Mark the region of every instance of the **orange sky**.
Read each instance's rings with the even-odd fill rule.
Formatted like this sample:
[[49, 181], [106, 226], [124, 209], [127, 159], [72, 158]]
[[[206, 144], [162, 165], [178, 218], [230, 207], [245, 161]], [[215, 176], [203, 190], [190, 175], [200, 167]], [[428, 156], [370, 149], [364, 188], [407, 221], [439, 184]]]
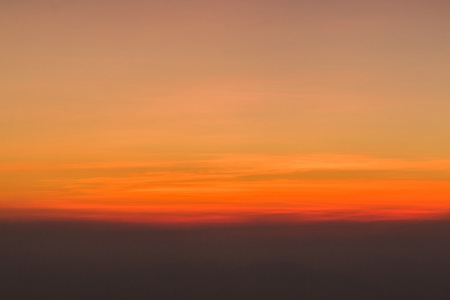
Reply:
[[389, 1], [276, 1], [272, 0], [250, 1], [121, 1], [6, 1], [0, 3], [1, 81], [0, 138], [0, 218], [88, 218], [151, 222], [226, 222], [259, 220], [376, 219], [433, 218], [447, 215], [450, 211], [450, 122], [448, 117], [450, 109], [450, 2], [441, 0]]

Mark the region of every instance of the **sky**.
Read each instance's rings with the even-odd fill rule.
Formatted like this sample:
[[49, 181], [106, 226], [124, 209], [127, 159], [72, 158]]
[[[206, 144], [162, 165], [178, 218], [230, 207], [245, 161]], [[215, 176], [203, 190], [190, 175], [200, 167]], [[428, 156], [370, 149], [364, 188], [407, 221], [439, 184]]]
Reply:
[[167, 223], [324, 220], [423, 219], [447, 217], [450, 211], [450, 122], [448, 116], [450, 109], [450, 2], [441, 0], [321, 1], [260, 0], [224, 1], [63, 0], [19, 1], [5, 0], [0, 3], [0, 105], [0, 219], [85, 219]]

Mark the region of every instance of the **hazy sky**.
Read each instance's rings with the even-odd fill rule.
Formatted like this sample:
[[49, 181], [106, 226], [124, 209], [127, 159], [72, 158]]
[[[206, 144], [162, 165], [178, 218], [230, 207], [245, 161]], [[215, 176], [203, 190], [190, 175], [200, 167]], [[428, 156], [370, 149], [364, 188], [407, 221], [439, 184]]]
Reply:
[[0, 102], [0, 164], [0, 205], [3, 217], [50, 216], [138, 219], [143, 220], [227, 220], [270, 215], [308, 218], [411, 217], [447, 213], [450, 209], [450, 81], [450, 2], [442, 0], [398, 1], [292, 1], [286, 0], [200, 1], [105, 1], [19, 1], [5, 0], [0, 3]]

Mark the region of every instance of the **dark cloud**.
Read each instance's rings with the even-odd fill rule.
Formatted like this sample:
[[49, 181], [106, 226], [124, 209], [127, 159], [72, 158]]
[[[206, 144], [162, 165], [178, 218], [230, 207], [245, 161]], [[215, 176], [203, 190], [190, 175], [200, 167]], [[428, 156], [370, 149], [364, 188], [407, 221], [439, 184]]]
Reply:
[[0, 227], [0, 260], [1, 264], [0, 297], [7, 300], [11, 299], [444, 299], [450, 291], [447, 283], [450, 273], [450, 222], [445, 220], [436, 221], [358, 222], [312, 222], [289, 224], [255, 223], [244, 225], [231, 225], [176, 227], [86, 222], [1, 222]]

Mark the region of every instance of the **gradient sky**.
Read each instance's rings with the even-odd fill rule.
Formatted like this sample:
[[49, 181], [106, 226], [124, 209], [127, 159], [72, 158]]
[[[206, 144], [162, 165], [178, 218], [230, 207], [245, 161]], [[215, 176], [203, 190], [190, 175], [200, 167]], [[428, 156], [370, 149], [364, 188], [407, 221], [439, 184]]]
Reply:
[[450, 213], [450, 2], [442, 0], [321, 1], [259, 0], [223, 1], [63, 0], [19, 1], [5, 0], [0, 3], [0, 102], [0, 177], [0, 218], [87, 218], [153, 222], [333, 219], [435, 218]]

